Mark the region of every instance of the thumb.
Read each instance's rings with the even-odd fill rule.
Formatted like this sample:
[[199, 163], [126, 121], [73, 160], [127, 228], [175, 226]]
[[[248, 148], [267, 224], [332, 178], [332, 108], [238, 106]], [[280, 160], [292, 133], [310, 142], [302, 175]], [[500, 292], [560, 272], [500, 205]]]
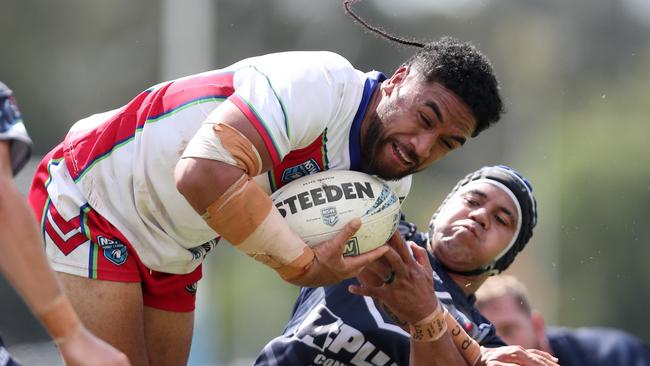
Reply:
[[340, 235], [345, 235], [344, 239], [348, 240], [347, 239], [354, 234], [359, 230], [362, 224], [362, 222], [360, 218], [353, 218], [347, 223], [339, 234]]
[[320, 244], [313, 247], [316, 257], [320, 259], [329, 258], [334, 258], [342, 256], [344, 250], [345, 244], [351, 236], [355, 234], [361, 225], [361, 220], [358, 218], [354, 218], [347, 223], [336, 235]]
[[428, 258], [427, 251], [413, 242], [410, 241], [406, 244], [409, 245], [415, 259], [418, 264], [423, 265], [427, 262], [428, 262]]
[[337, 247], [343, 248], [345, 244], [360, 228], [362, 224], [361, 219], [357, 218], [353, 218], [343, 227], [341, 231], [334, 236], [331, 240], [337, 244]]

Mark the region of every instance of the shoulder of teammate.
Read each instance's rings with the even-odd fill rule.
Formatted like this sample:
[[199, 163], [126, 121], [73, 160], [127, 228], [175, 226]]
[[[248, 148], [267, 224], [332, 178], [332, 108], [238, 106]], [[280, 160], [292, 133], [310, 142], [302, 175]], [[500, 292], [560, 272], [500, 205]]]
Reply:
[[10, 147], [10, 159], [13, 175], [17, 174], [25, 165], [31, 156], [32, 142], [27, 132], [23, 123], [22, 116], [12, 92], [6, 85], [0, 82], [0, 140], [11, 142]]

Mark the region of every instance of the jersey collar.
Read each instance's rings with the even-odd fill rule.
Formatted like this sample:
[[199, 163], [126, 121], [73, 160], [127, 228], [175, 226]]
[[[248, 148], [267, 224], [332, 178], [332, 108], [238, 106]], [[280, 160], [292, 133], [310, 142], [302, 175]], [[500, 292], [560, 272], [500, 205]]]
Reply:
[[351, 126], [349, 138], [350, 164], [350, 170], [361, 171], [361, 151], [360, 130], [362, 122], [366, 114], [370, 101], [375, 90], [380, 83], [386, 79], [386, 77], [383, 73], [376, 71], [372, 71], [367, 73], [361, 100]]

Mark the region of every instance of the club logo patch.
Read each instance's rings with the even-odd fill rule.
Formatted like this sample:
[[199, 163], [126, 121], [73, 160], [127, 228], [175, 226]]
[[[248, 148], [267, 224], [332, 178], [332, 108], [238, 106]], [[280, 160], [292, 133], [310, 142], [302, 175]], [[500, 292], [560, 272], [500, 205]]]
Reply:
[[103, 250], [104, 257], [111, 262], [116, 265], [121, 265], [125, 263], [128, 255], [126, 245], [116, 239], [112, 239], [106, 238], [102, 236], [97, 237], [99, 247]]
[[315, 159], [311, 158], [309, 160], [305, 161], [298, 165], [287, 168], [283, 171], [281, 179], [282, 179], [282, 182], [287, 183], [301, 177], [316, 173], [322, 171]]
[[321, 214], [322, 220], [326, 225], [333, 226], [338, 222], [339, 217], [335, 207], [326, 207], [321, 209]]

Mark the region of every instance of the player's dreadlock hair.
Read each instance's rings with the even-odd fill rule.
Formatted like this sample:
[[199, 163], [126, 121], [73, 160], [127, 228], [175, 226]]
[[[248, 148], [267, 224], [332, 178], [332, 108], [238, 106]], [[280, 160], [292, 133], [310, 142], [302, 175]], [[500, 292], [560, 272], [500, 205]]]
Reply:
[[504, 111], [503, 103], [499, 94], [499, 86], [490, 61], [472, 44], [468, 42], [462, 42], [455, 38], [447, 36], [427, 44], [392, 35], [378, 27], [371, 25], [352, 11], [351, 6], [356, 0], [344, 0], [343, 3], [346, 13], [365, 28], [391, 41], [404, 45], [419, 47], [418, 51], [402, 65], [415, 68], [422, 73], [428, 82], [439, 82], [460, 97], [471, 110], [477, 121], [477, 126], [473, 134], [474, 137], [500, 119], [501, 115]]

